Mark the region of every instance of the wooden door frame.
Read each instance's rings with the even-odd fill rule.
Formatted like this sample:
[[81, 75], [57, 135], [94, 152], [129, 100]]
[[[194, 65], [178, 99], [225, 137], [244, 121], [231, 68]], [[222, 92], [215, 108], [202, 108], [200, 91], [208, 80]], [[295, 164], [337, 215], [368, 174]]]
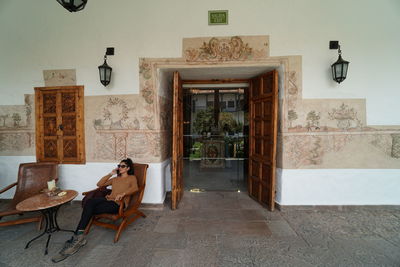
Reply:
[[[183, 114], [183, 92], [182, 81], [180, 77], [179, 72], [173, 72], [173, 112], [172, 116], [173, 120], [173, 124], [172, 151], [172, 169], [171, 182], [172, 190], [171, 209], [173, 210], [177, 209], [179, 203], [182, 197], [184, 192], [183, 183]], [[176, 114], [178, 109], [180, 113]]]

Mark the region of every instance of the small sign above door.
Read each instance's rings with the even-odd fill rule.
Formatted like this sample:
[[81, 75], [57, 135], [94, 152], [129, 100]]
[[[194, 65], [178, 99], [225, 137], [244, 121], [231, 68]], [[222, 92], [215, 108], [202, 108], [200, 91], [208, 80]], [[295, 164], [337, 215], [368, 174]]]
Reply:
[[213, 11], [208, 11], [208, 24], [211, 25], [227, 25], [228, 23], [228, 10], [211, 10]]

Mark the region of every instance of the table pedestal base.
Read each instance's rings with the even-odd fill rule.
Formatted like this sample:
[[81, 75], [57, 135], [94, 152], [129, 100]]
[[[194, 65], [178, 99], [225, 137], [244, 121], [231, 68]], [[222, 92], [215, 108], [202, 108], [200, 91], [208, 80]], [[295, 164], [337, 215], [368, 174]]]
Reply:
[[62, 229], [58, 226], [57, 219], [57, 213], [60, 206], [56, 206], [58, 207], [52, 207], [47, 209], [41, 210], [41, 212], [45, 218], [46, 223], [45, 228], [45, 229], [42, 233], [35, 237], [26, 244], [25, 249], [27, 249], [32, 242], [46, 234], [48, 235], [47, 242], [46, 241], [45, 255], [49, 254], [48, 253], [48, 247], [52, 233], [59, 231], [71, 232], [74, 233], [74, 231], [72, 230], [68, 230]]

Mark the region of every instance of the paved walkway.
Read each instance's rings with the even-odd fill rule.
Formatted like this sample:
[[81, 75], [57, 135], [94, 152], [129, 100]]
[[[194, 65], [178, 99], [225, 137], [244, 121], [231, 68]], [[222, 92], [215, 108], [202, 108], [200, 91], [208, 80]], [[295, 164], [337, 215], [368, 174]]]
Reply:
[[[36, 225], [30, 224], [0, 228], [0, 266], [179, 266], [361, 266], [400, 266], [400, 207], [375, 208], [371, 207], [347, 208], [340, 210], [336, 208], [292, 210], [269, 212], [260, 206], [243, 193], [219, 192], [195, 193], [186, 192], [179, 210], [172, 211], [168, 208], [156, 210], [145, 210], [147, 218], [138, 220], [127, 228], [118, 243], [113, 244], [113, 231], [95, 226], [88, 237], [88, 244], [77, 253], [64, 261], [56, 264], [51, 263], [50, 259], [63, 245], [69, 234], [61, 232], [54, 234], [50, 242], [49, 255], [43, 255], [46, 239], [42, 238], [34, 242], [29, 249], [24, 249], [25, 243], [37, 234]], [[61, 228], [75, 228], [81, 212], [80, 202], [62, 206], [58, 215]]]

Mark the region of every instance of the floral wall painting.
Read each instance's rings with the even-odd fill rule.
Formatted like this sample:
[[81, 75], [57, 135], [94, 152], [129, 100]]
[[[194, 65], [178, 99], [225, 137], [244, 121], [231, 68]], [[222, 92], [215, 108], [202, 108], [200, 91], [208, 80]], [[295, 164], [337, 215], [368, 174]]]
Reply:
[[155, 98], [154, 90], [152, 86], [149, 82], [145, 82], [144, 85], [141, 90], [141, 94], [144, 99], [145, 99], [146, 103], [151, 104], [154, 102], [154, 96]]
[[[97, 130], [106, 130], [129, 129], [137, 130], [142, 129], [150, 130], [154, 129], [154, 117], [151, 111], [146, 105], [142, 105], [139, 98], [132, 95], [126, 95], [122, 96], [104, 96], [102, 102], [98, 103], [97, 110], [98, 111], [96, 116], [93, 120], [93, 127]], [[88, 100], [94, 97], [86, 97]]]
[[319, 131], [323, 132], [352, 131], [368, 130], [368, 127], [365, 127], [366, 121], [366, 111], [365, 100], [361, 99], [344, 100], [342, 99], [325, 99], [321, 100], [313, 99], [307, 99], [300, 102], [298, 108], [293, 110], [288, 110], [288, 132], [298, 132]]
[[200, 38], [185, 38], [183, 41], [183, 56], [187, 62], [210, 62], [215, 61], [219, 62], [234, 61], [245, 61], [266, 58], [269, 54], [269, 36], [233, 36], [231, 37], [222, 37]]
[[319, 127], [320, 121], [319, 123], [320, 117], [320, 113], [317, 113], [317, 112], [313, 110], [308, 113], [307, 114], [306, 121], [307, 119], [307, 127], [309, 131], [315, 130], [319, 130], [320, 129]]
[[74, 69], [63, 69], [59, 70], [43, 70], [43, 74], [44, 82], [46, 87], [55, 86], [61, 86], [76, 85], [76, 70]]
[[[102, 117], [94, 120], [94, 127], [97, 129], [119, 129], [128, 128], [128, 125], [126, 125], [128, 117], [128, 112], [135, 108], [129, 107], [126, 102], [122, 98], [114, 97], [109, 97], [101, 110]], [[136, 120], [136, 125], [140, 123]], [[135, 124], [135, 120], [133, 123]]]
[[286, 76], [288, 77], [288, 82], [287, 99], [288, 103], [287, 104], [290, 110], [291, 109], [292, 110], [296, 108], [297, 102], [299, 98], [300, 90], [299, 92], [299, 87], [297, 84], [297, 82], [296, 71], [289, 71], [291, 72], [286, 72]]
[[155, 129], [155, 118], [153, 106], [146, 103], [140, 95], [120, 95], [116, 96], [89, 96], [85, 97], [85, 119], [93, 123], [86, 126], [86, 147], [88, 160], [93, 161], [112, 161], [127, 157], [133, 157], [131, 159], [149, 162], [160, 162], [162, 157], [166, 157], [164, 149], [161, 145], [163, 134], [159, 129]]
[[144, 79], [147, 80], [151, 79], [151, 66], [146, 60], [142, 59], [140, 59], [139, 68], [139, 74], [141, 74]]
[[333, 112], [328, 112], [330, 120], [336, 120], [338, 129], [347, 130], [352, 127], [353, 128], [361, 128], [362, 126], [362, 122], [358, 119], [357, 114], [357, 113], [354, 108], [349, 107], [349, 106], [342, 103], [342, 104], [339, 108], [335, 108], [331, 111]]

